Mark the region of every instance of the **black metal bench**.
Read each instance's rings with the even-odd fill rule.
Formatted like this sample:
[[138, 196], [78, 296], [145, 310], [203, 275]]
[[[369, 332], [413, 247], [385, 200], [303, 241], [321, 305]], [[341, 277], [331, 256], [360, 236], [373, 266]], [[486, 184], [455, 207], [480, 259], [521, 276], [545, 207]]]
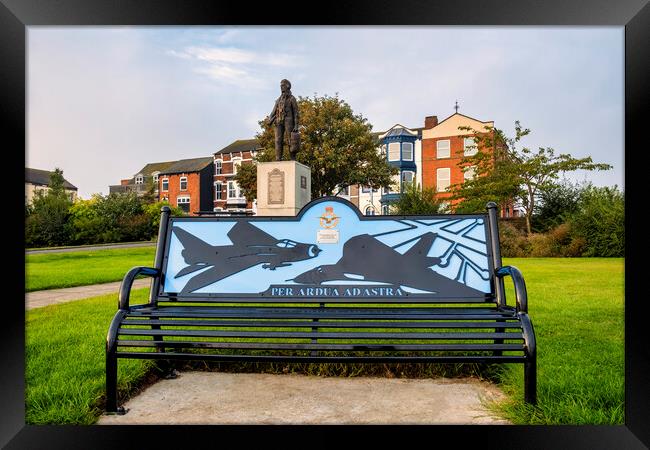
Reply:
[[[362, 216], [354, 205], [337, 197], [324, 197], [307, 204], [296, 217], [170, 217], [170, 209], [163, 206], [154, 267], [135, 267], [126, 274], [120, 288], [118, 310], [108, 329], [106, 349], [106, 412], [123, 412], [117, 401], [117, 362], [119, 358], [275, 362], [466, 363], [524, 363], [525, 401], [536, 404], [536, 354], [535, 333], [527, 312], [527, 295], [524, 279], [516, 267], [502, 267], [499, 247], [496, 203], [487, 204], [487, 214], [423, 216]], [[132, 283], [139, 274], [153, 277], [150, 296], [147, 304], [131, 305], [129, 300]], [[515, 306], [507, 305], [503, 277], [510, 276], [514, 282]]]

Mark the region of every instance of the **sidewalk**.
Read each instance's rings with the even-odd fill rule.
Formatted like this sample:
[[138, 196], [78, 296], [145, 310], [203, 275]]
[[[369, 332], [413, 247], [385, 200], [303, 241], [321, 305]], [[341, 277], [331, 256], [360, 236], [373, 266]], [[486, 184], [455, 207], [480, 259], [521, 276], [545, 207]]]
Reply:
[[[30, 292], [25, 294], [25, 305], [27, 310], [47, 306], [53, 304], [65, 303], [90, 297], [114, 293], [117, 295], [121, 281], [108, 283], [74, 287]], [[133, 285], [133, 289], [149, 287], [152, 279], [139, 279], [134, 281]]]

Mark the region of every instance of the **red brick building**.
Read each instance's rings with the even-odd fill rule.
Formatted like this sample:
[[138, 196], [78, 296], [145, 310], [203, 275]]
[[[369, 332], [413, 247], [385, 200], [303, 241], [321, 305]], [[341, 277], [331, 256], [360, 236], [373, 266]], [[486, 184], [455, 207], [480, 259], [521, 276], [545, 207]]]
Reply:
[[[471, 169], [463, 172], [460, 163], [464, 156], [474, 155], [478, 150], [473, 135], [466, 130], [459, 129], [459, 127], [468, 127], [473, 130], [489, 132], [486, 128], [494, 128], [494, 121], [480, 121], [456, 112], [439, 123], [436, 116], [430, 116], [425, 119], [425, 126], [422, 132], [422, 183], [424, 187], [435, 187], [438, 192], [437, 196], [442, 199], [448, 199], [451, 194], [448, 190], [450, 185], [463, 183], [466, 179], [472, 179], [475, 175]], [[500, 212], [503, 217], [512, 217], [518, 215], [514, 207], [510, 204]], [[453, 206], [457, 201], [450, 201]]]
[[256, 138], [246, 140], [238, 140], [218, 151], [214, 153], [213, 162], [214, 167], [213, 186], [213, 203], [211, 207], [213, 211], [250, 212], [255, 212], [255, 205], [244, 197], [238, 184], [233, 178], [237, 171], [239, 165], [246, 164], [252, 164], [253, 158], [260, 149], [259, 143]]
[[212, 186], [214, 166], [212, 157], [203, 157], [176, 161], [158, 174], [158, 184], [159, 200], [167, 200], [172, 206], [177, 206], [192, 215], [199, 211], [212, 211]]

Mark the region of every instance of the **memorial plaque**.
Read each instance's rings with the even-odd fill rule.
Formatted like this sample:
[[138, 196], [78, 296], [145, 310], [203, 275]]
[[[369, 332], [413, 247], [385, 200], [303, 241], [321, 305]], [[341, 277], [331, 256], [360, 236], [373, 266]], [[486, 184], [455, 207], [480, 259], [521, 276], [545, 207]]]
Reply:
[[268, 204], [284, 204], [285, 178], [284, 172], [276, 168], [271, 171], [268, 176]]

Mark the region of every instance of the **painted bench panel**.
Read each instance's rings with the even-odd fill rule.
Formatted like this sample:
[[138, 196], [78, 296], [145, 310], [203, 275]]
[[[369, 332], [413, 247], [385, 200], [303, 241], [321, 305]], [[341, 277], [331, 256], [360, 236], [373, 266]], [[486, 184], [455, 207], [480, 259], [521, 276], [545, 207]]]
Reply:
[[492, 260], [487, 239], [487, 215], [447, 215], [426, 217], [378, 216], [362, 216], [352, 204], [344, 200], [328, 199], [309, 203], [297, 217], [187, 218], [171, 218], [168, 230], [163, 267], [164, 278], [159, 294], [186, 298], [225, 297], [277, 297], [410, 298], [465, 298], [476, 301], [492, 300]]

